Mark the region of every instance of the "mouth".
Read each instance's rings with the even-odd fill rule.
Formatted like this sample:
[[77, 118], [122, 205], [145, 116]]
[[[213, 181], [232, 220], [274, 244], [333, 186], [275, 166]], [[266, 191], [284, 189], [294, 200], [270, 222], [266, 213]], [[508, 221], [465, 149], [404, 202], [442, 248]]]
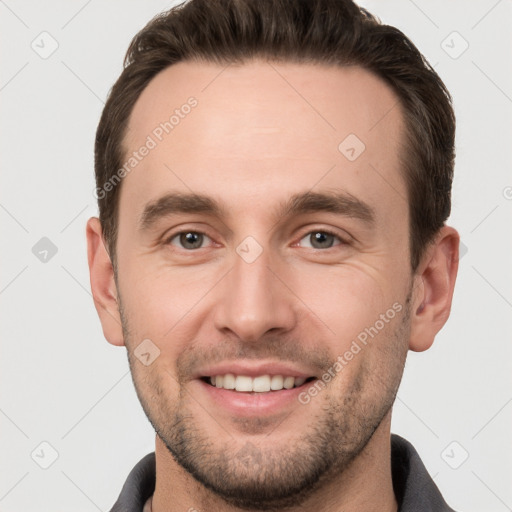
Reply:
[[315, 377], [307, 377], [287, 375], [273, 375], [265, 374], [252, 377], [245, 375], [238, 375], [231, 373], [226, 374], [200, 377], [200, 380], [215, 388], [232, 391], [239, 393], [252, 394], [276, 392], [284, 390], [289, 390], [301, 387], [315, 379]]

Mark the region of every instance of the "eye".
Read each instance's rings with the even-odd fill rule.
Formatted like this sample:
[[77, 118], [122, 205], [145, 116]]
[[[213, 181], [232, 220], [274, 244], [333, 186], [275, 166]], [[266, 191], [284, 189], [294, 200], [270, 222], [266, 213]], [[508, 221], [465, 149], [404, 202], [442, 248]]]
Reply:
[[210, 240], [208, 236], [202, 233], [193, 231], [183, 231], [173, 235], [167, 239], [166, 243], [188, 250], [192, 250], [202, 248], [203, 244], [206, 240]]
[[336, 245], [340, 245], [345, 243], [340, 237], [335, 234], [325, 230], [316, 230], [310, 232], [304, 237], [299, 241], [299, 245], [302, 241], [306, 240], [306, 247], [317, 249], [328, 249]]

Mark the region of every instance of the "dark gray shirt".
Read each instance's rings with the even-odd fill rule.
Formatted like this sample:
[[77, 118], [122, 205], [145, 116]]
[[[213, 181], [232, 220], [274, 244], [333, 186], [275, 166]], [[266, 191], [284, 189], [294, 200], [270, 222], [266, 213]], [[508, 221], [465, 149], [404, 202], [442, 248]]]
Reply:
[[[416, 450], [409, 442], [397, 435], [391, 434], [391, 456], [393, 485], [396, 498], [399, 505], [399, 512], [455, 512], [446, 503], [437, 487], [428, 473]], [[131, 471], [123, 487], [119, 497], [110, 512], [142, 512], [146, 502], [153, 493], [155, 488], [155, 456], [154, 452], [145, 456]]]

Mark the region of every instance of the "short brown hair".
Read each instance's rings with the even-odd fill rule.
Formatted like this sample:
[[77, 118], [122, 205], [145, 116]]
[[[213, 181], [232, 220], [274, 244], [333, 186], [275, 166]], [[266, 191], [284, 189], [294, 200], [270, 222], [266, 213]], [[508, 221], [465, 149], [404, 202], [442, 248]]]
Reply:
[[[425, 248], [431, 242], [450, 214], [454, 158], [455, 121], [450, 95], [440, 78], [409, 39], [397, 28], [382, 24], [376, 17], [349, 0], [189, 0], [155, 17], [134, 37], [125, 56], [124, 69], [110, 92], [97, 129], [95, 147], [95, 170], [97, 190], [101, 190], [122, 166], [124, 154], [123, 142], [132, 109], [142, 91], [159, 72], [180, 61], [203, 61], [221, 64], [242, 63], [252, 58], [261, 57], [271, 60], [346, 66], [356, 65], [372, 72], [388, 84], [400, 100], [405, 123], [406, 150], [402, 156], [404, 178], [407, 186], [410, 217], [410, 249], [412, 270], [416, 269]], [[120, 184], [98, 198], [99, 215], [107, 248], [115, 269]]]

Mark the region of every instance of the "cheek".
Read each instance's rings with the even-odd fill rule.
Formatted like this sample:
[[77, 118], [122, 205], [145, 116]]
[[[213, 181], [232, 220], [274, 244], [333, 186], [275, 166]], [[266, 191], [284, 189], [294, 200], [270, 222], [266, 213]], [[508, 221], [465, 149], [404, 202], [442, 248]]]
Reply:
[[215, 272], [207, 272], [199, 270], [183, 272], [166, 266], [153, 263], [146, 265], [142, 262], [138, 265], [133, 265], [129, 268], [125, 268], [122, 290], [123, 303], [127, 304], [126, 310], [130, 312], [129, 320], [130, 326], [144, 336], [153, 336], [159, 339], [168, 337], [185, 322], [186, 318], [200, 308], [201, 301], [215, 285]]
[[144, 339], [149, 339], [158, 347], [159, 356], [149, 368], [142, 368], [139, 372], [141, 386], [150, 394], [155, 395], [155, 389], [163, 388], [173, 395], [179, 394], [177, 361], [184, 351], [210, 338], [213, 327], [207, 317], [217, 301], [211, 302], [210, 295], [221, 274], [210, 268], [196, 269], [188, 268], [186, 272], [165, 265], [146, 265], [134, 266], [124, 276], [128, 276], [123, 282], [123, 305], [126, 311], [126, 318], [130, 330], [128, 347], [133, 351]]
[[300, 279], [295, 277], [293, 288], [308, 309], [320, 319], [325, 328], [326, 335], [337, 339], [341, 349], [345, 343], [350, 341], [357, 336], [360, 332], [374, 323], [382, 313], [392, 305], [393, 301], [386, 296], [391, 296], [391, 290], [386, 290], [381, 282], [372, 273], [362, 268], [347, 264], [342, 266], [334, 267], [314, 265], [296, 269], [295, 273]]

